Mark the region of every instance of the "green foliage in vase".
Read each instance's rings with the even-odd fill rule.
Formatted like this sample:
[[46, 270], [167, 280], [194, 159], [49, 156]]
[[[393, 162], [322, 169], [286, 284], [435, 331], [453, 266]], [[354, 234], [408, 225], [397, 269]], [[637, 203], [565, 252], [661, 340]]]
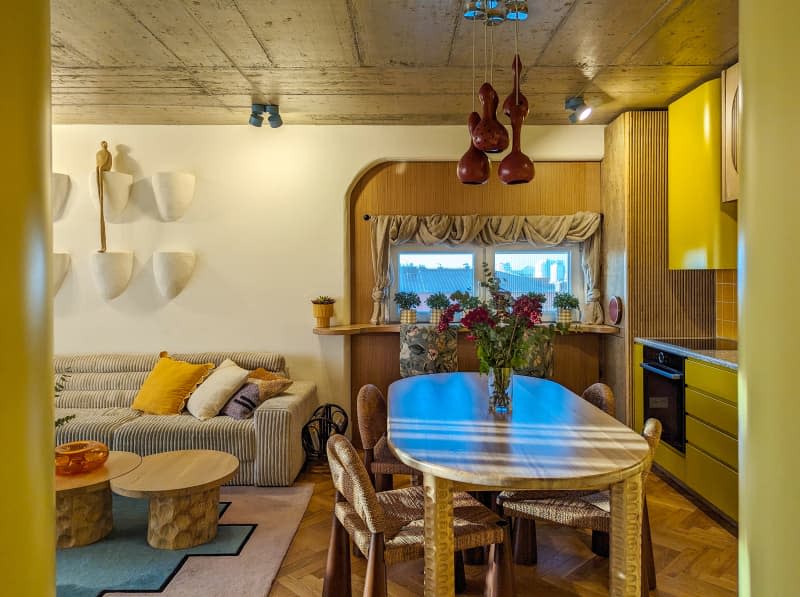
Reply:
[[[475, 342], [481, 373], [488, 373], [490, 369], [501, 367], [519, 368], [525, 365], [531, 346], [551, 340], [561, 330], [553, 325], [547, 326], [541, 325], [541, 318], [543, 298], [540, 294], [530, 293], [522, 295], [515, 299], [510, 292], [502, 289], [500, 280], [485, 262], [483, 266], [484, 278], [480, 285], [487, 290], [489, 298], [464, 314], [460, 323], [469, 330], [468, 339]], [[445, 310], [439, 325], [440, 330], [445, 329], [453, 319], [455, 313], [463, 309], [457, 302]]]
[[394, 297], [395, 303], [402, 309], [406, 310], [413, 309], [421, 304], [421, 299], [416, 293], [408, 291], [409, 292], [397, 292]]
[[577, 298], [569, 293], [565, 292], [563, 293], [556, 293], [554, 299], [553, 304], [556, 309], [565, 310], [571, 310], [579, 307], [579, 302]]
[[426, 304], [432, 309], [445, 309], [450, 305], [450, 301], [445, 293], [441, 292], [436, 293], [432, 294], [426, 299]]
[[466, 311], [478, 307], [480, 304], [480, 299], [466, 291], [456, 291], [451, 294], [449, 298], [456, 303], [458, 303], [464, 311]]

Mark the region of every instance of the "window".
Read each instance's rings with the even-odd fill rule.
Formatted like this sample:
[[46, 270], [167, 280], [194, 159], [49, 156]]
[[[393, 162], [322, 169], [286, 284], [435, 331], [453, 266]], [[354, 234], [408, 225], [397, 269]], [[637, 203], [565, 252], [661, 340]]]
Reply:
[[[390, 248], [394, 274], [390, 300], [397, 291], [412, 291], [419, 295], [422, 303], [417, 310], [420, 321], [426, 321], [431, 311], [424, 302], [432, 293], [443, 292], [448, 295], [457, 290], [466, 291], [474, 295], [484, 297], [479, 283], [483, 278], [482, 263], [493, 264], [497, 276], [501, 279], [502, 287], [516, 296], [529, 292], [537, 292], [546, 295], [543, 312], [544, 320], [553, 320], [556, 313], [552, 303], [556, 292], [569, 292], [577, 297], [582, 304], [584, 300], [583, 273], [580, 264], [580, 251], [578, 243], [545, 249], [532, 249], [530, 245], [522, 244], [488, 247], [462, 245], [451, 247], [442, 244], [431, 247], [416, 245], [401, 245]], [[399, 310], [392, 300], [390, 311], [396, 321], [399, 317]]]
[[[423, 249], [404, 250], [404, 246], [395, 252], [396, 273], [391, 295], [392, 299], [396, 291], [409, 291], [417, 293], [421, 300], [421, 305], [416, 309], [422, 320], [431, 313], [425, 302], [430, 295], [437, 292], [443, 292], [448, 296], [455, 291], [465, 291], [475, 294], [476, 283], [475, 274], [475, 266], [476, 256], [474, 252], [465, 252], [462, 247], [457, 250], [444, 250], [437, 246], [435, 251], [427, 251]], [[399, 314], [399, 309], [395, 307], [395, 315]]]

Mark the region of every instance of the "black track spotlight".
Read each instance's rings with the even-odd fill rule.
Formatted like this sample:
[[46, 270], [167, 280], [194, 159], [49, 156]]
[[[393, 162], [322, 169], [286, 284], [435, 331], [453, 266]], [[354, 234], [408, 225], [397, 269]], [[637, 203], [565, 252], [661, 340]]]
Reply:
[[569, 97], [565, 102], [565, 109], [571, 112], [568, 117], [570, 122], [573, 123], [581, 122], [587, 119], [592, 114], [592, 108], [585, 103], [582, 96]]
[[249, 120], [249, 124], [256, 127], [261, 127], [263, 123], [264, 118], [263, 114], [268, 114], [267, 122], [268, 122], [271, 128], [279, 128], [283, 123], [279, 113], [279, 108], [277, 105], [267, 104], [261, 104], [253, 103], [251, 107], [251, 112]]

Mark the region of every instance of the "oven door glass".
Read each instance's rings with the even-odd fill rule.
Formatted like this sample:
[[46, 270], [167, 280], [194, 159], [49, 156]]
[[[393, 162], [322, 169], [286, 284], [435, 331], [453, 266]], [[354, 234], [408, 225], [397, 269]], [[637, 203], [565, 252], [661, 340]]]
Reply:
[[644, 420], [652, 417], [658, 419], [661, 423], [663, 428], [661, 441], [668, 444], [681, 452], [685, 452], [685, 437], [684, 384], [683, 375], [680, 375], [680, 379], [670, 379], [646, 369], [643, 371], [644, 377]]

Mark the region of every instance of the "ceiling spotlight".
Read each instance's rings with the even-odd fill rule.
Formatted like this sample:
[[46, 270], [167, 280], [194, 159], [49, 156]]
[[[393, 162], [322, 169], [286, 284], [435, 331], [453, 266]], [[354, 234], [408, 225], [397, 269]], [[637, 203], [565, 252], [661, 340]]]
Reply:
[[251, 107], [251, 114], [249, 120], [249, 124], [256, 127], [261, 127], [264, 119], [263, 114], [267, 112], [268, 116], [267, 121], [272, 129], [280, 127], [283, 123], [279, 113], [279, 106], [270, 104], [260, 104], [254, 103]]
[[592, 108], [585, 103], [582, 96], [575, 96], [567, 99], [565, 102], [565, 109], [570, 110], [569, 121], [573, 124], [577, 122], [586, 120], [592, 114]]
[[507, 9], [506, 19], [514, 21], [524, 21], [528, 19], [528, 4], [527, 0], [505, 0], [506, 9]]

